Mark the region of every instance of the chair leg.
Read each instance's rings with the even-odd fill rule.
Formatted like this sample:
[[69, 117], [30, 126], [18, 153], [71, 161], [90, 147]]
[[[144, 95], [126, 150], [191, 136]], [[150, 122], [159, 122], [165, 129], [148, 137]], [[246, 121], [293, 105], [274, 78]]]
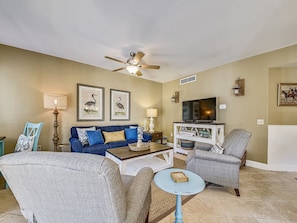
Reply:
[[236, 196], [238, 196], [239, 198], [240, 194], [239, 189], [235, 188], [234, 189], [234, 190], [236, 194]]
[[148, 212], [145, 222], [145, 223], [149, 223], [149, 212]]

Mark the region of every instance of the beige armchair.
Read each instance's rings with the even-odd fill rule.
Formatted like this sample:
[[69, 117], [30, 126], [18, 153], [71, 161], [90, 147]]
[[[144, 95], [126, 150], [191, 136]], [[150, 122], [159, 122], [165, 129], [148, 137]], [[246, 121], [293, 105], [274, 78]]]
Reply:
[[213, 183], [227, 187], [234, 188], [237, 196], [240, 196], [239, 187], [239, 172], [241, 163], [241, 159], [243, 156], [251, 136], [251, 133], [243, 129], [233, 129], [227, 136], [222, 146], [224, 149], [224, 153], [220, 154], [209, 151], [213, 146], [209, 144], [199, 144], [188, 154], [186, 164], [186, 169], [198, 174], [200, 176], [207, 182]]
[[37, 152], [28, 153], [24, 152], [5, 155], [0, 158], [0, 169], [8, 183], [19, 205], [24, 216], [29, 222], [46, 223], [83, 223], [81, 222], [93, 223], [97, 222], [104, 223], [142, 223], [148, 221], [148, 216], [151, 199], [151, 183], [153, 176], [153, 171], [149, 168], [142, 168], [135, 177], [127, 176], [121, 176], [117, 165], [112, 161], [107, 158], [98, 155], [71, 153]]

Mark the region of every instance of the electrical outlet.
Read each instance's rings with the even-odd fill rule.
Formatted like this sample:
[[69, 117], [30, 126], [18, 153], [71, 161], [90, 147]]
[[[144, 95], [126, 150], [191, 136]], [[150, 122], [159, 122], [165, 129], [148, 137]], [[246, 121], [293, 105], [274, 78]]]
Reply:
[[264, 119], [257, 119], [257, 125], [264, 125]]

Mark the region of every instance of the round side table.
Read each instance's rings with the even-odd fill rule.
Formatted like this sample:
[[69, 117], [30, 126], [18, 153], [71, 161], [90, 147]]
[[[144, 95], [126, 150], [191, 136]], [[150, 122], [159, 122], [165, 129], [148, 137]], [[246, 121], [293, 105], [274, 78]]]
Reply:
[[[195, 173], [182, 169], [171, 168], [171, 169], [162, 170], [155, 175], [154, 180], [155, 184], [161, 189], [169, 193], [177, 195], [176, 196], [176, 201], [175, 222], [173, 223], [181, 223], [183, 222], [182, 217], [182, 202], [181, 195], [191, 195], [199, 193], [204, 190], [205, 186], [205, 183], [203, 179]], [[171, 177], [171, 172], [182, 172], [189, 178], [188, 182], [184, 182], [176, 183]]]

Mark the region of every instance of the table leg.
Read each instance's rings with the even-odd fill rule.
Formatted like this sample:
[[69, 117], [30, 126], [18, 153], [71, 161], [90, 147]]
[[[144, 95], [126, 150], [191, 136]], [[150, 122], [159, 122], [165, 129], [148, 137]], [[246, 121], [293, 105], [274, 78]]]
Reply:
[[173, 223], [183, 223], [182, 216], [182, 202], [181, 195], [176, 195], [176, 205], [175, 218], [175, 222]]

